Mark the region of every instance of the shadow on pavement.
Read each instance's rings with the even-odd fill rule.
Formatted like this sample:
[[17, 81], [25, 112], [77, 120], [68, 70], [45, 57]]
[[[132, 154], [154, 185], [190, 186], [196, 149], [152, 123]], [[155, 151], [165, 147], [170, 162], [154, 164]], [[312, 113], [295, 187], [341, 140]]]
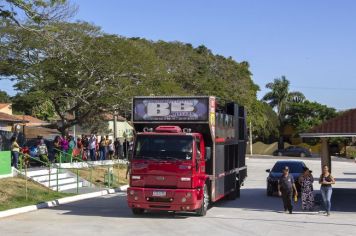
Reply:
[[[241, 198], [234, 201], [222, 201], [215, 204], [214, 203], [214, 207], [238, 208], [251, 210], [254, 211], [269, 211], [280, 212], [283, 210], [282, 199], [278, 197], [270, 197], [266, 196], [266, 189], [241, 189]], [[356, 212], [356, 189], [334, 188], [332, 196], [332, 211], [337, 212]], [[299, 195], [298, 203], [294, 203], [294, 211], [302, 211], [301, 204], [301, 200]], [[319, 190], [314, 191], [315, 199], [321, 201], [321, 196]], [[316, 210], [319, 210], [319, 208], [323, 208], [323, 206], [317, 206], [323, 203], [316, 202]], [[304, 214], [308, 214], [310, 212], [301, 212]]]
[[[48, 209], [60, 212], [57, 214], [68, 215], [90, 216], [131, 218], [170, 219], [174, 220], [179, 219], [183, 219], [196, 216], [192, 213], [181, 213], [159, 212], [151, 212], [138, 216], [133, 215], [130, 208], [128, 208], [126, 201], [126, 195], [123, 193], [119, 193], [114, 195], [108, 195], [103, 197], [79, 201], [63, 205], [53, 208]], [[244, 209], [250, 211], [264, 211], [281, 213], [283, 209], [281, 197], [270, 197], [266, 196], [266, 190], [261, 188], [257, 188], [255, 189], [241, 189], [241, 198], [234, 200], [236, 201], [223, 200], [213, 204], [212, 208], [235, 208]], [[332, 212], [356, 212], [356, 205], [355, 201], [356, 197], [356, 189], [347, 189], [333, 188], [332, 205]], [[294, 206], [294, 212], [297, 214], [317, 214], [314, 212], [303, 212], [301, 209], [301, 204], [300, 199]]]

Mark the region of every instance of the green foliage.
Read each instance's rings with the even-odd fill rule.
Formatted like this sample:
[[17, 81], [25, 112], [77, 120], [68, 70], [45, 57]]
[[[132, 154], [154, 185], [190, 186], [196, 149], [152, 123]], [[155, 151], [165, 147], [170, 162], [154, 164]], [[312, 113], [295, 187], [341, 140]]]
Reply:
[[[277, 122], [273, 110], [256, 99], [256, 94], [259, 88], [252, 80], [248, 62], [238, 63], [231, 58], [215, 55], [203, 45], [193, 49], [192, 45], [175, 42], [170, 43], [161, 41], [155, 42], [137, 38], [129, 39], [114, 35], [104, 34], [99, 28], [84, 22], [71, 23], [57, 22], [42, 27], [48, 37], [43, 37], [36, 32], [29, 31], [15, 26], [8, 25], [0, 30], [0, 36], [2, 47], [0, 47], [0, 77], [13, 77], [16, 81], [16, 87], [20, 92], [14, 100], [15, 110], [22, 111], [26, 114], [34, 114], [39, 117], [48, 119], [52, 117], [52, 107], [64, 125], [56, 128], [63, 132], [74, 124], [82, 124], [93, 125], [92, 129], [101, 130], [93, 124], [100, 121], [92, 117], [99, 117], [103, 113], [111, 113], [115, 111], [122, 115], [130, 113], [130, 104], [132, 96], [139, 95], [213, 95], [218, 97], [221, 104], [227, 101], [234, 101], [247, 107], [249, 118], [256, 128], [256, 134], [266, 136], [273, 135]], [[68, 119], [66, 114], [72, 114], [76, 114], [75, 119]], [[42, 105], [47, 102], [51, 104]]]
[[297, 133], [300, 133], [308, 131], [311, 128], [322, 123], [323, 122], [336, 116], [337, 114], [336, 110], [325, 105], [320, 104], [316, 102], [312, 102], [305, 100], [306, 101], [295, 103], [297, 102], [290, 103], [290, 104], [286, 113], [286, 117], [283, 124], [289, 124], [295, 127]]
[[289, 80], [287, 80], [285, 76], [280, 77], [282, 78], [276, 78], [273, 83], [268, 83], [265, 87], [269, 89], [272, 90], [264, 95], [263, 100], [269, 103], [271, 107], [276, 108], [277, 114], [281, 123], [281, 126], [285, 118], [286, 112], [288, 108], [291, 103], [296, 103], [301, 102], [305, 100], [305, 96], [300, 92], [290, 92], [289, 89], [290, 84]]
[[273, 110], [267, 103], [259, 101], [256, 101], [251, 108], [249, 117], [248, 122], [252, 121], [253, 136], [261, 139], [266, 139], [270, 137], [275, 137], [278, 135], [278, 131], [277, 127], [279, 126], [279, 120], [277, 115]]
[[11, 101], [11, 97], [4, 91], [0, 90], [0, 103], [10, 103]]
[[89, 116], [84, 119], [81, 123], [81, 128], [89, 133], [94, 134], [101, 134], [103, 135], [109, 133], [109, 126], [108, 122], [104, 119], [104, 117], [103, 117], [99, 115], [95, 116]]
[[[37, 24], [44, 24], [51, 21], [61, 19], [64, 15], [64, 13], [68, 13], [67, 2], [66, 0], [4, 0], [5, 3], [0, 5], [0, 19], [7, 20], [18, 25], [19, 26], [23, 27], [22, 22], [29, 22]], [[19, 16], [23, 15], [23, 17]]]
[[44, 101], [44, 102], [32, 108], [32, 116], [36, 117], [40, 119], [48, 121], [54, 118], [55, 118], [55, 110], [53, 105], [51, 101], [47, 100]]

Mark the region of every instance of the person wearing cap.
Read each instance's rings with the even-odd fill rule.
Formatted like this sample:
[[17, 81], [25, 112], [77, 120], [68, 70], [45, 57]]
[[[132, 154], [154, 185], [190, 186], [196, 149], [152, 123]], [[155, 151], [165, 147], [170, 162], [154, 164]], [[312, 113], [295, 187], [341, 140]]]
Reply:
[[294, 189], [295, 197], [298, 195], [293, 176], [289, 174], [289, 168], [290, 167], [286, 166], [283, 169], [283, 173], [278, 182], [278, 195], [282, 197], [285, 212], [289, 212], [289, 214], [292, 214], [293, 209], [292, 202], [293, 191]]
[[314, 202], [313, 185], [314, 179], [312, 173], [311, 175], [312, 171], [307, 167], [304, 167], [303, 170], [303, 175], [302, 173], [298, 180], [298, 181], [301, 187], [301, 191], [302, 207], [303, 210], [309, 211], [313, 210], [314, 206]]

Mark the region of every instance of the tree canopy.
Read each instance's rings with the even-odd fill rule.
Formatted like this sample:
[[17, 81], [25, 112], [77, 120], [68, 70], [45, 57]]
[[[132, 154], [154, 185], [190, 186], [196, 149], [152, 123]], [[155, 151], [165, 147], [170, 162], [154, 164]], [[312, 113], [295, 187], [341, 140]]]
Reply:
[[11, 102], [11, 97], [4, 91], [0, 90], [0, 103], [7, 103]]
[[24, 22], [31, 23], [38, 25], [42, 25], [51, 22], [60, 20], [69, 16], [75, 11], [75, 7], [69, 5], [67, 0], [4, 0], [0, 6], [0, 18], [14, 23], [19, 26], [24, 27]]
[[[238, 63], [231, 58], [215, 55], [207, 48], [202, 45], [195, 48], [191, 45], [178, 42], [151, 41], [138, 38], [127, 38], [102, 32], [100, 28], [84, 22], [69, 23], [65, 22], [53, 22], [40, 28], [46, 32], [46, 38], [34, 31], [8, 23], [0, 31], [0, 78], [13, 78], [16, 82], [15, 88], [20, 92], [14, 99], [14, 108], [41, 118], [49, 119], [53, 112], [62, 120], [57, 128], [63, 132], [71, 125], [93, 121], [87, 117], [94, 117], [106, 112], [112, 113], [117, 112], [121, 115], [130, 114], [130, 104], [132, 96], [139, 95], [211, 95], [216, 96], [220, 99], [220, 103], [227, 101], [234, 101], [247, 107], [249, 118], [253, 121], [256, 132], [261, 135], [270, 135], [273, 131], [275, 123], [273, 119], [266, 119], [274, 112], [264, 104], [256, 99], [256, 94], [259, 88], [251, 79], [251, 73], [247, 62]], [[68, 118], [66, 114], [75, 114], [74, 118]]]

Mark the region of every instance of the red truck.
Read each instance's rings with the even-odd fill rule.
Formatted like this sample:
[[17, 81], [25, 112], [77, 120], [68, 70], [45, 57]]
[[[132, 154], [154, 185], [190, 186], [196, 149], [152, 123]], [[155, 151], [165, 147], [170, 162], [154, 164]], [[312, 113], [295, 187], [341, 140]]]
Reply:
[[133, 97], [132, 120], [136, 132], [131, 160], [130, 186], [127, 191], [128, 204], [134, 214], [142, 214], [146, 210], [153, 210], [194, 212], [202, 217], [206, 214], [209, 204], [225, 197], [229, 199], [236, 199], [240, 194], [240, 189], [247, 175], [247, 167], [245, 163], [246, 137], [246, 113], [244, 108], [234, 103], [228, 103], [223, 107], [219, 107], [215, 97], [201, 96], [194, 97]]

